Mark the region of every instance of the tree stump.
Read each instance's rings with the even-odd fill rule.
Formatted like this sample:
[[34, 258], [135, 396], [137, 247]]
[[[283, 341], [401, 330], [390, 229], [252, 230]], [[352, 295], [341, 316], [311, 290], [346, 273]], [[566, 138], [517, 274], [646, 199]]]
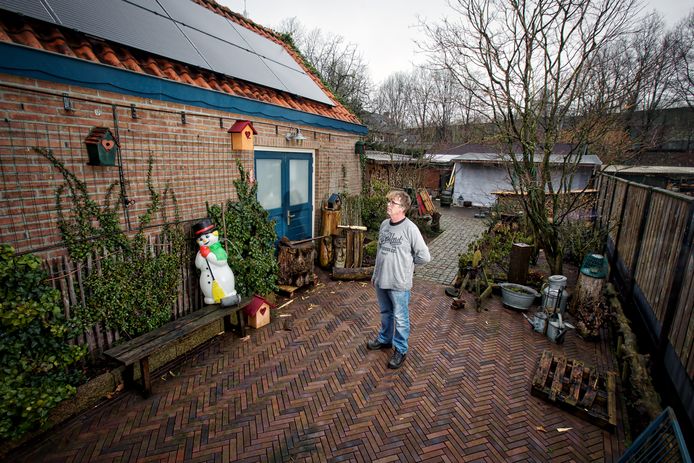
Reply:
[[599, 279], [588, 276], [580, 272], [576, 287], [576, 288], [571, 306], [571, 312], [575, 314], [577, 309], [591, 302], [597, 302], [601, 300], [603, 288], [605, 283], [605, 279]]

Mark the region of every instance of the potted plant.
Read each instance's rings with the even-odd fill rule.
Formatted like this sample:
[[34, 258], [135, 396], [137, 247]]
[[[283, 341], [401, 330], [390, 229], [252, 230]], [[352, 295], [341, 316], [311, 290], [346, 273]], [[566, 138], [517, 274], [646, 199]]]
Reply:
[[532, 305], [536, 298], [540, 295], [537, 291], [530, 287], [513, 283], [500, 283], [499, 285], [502, 290], [502, 298], [503, 304], [509, 307], [521, 310], [527, 310]]

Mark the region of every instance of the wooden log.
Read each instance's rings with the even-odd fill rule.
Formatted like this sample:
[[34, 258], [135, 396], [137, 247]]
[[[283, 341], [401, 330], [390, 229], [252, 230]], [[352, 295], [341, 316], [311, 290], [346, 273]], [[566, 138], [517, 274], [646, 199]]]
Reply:
[[344, 268], [346, 259], [346, 242], [345, 238], [341, 237], [337, 237], [333, 240], [334, 262], [334, 268]]
[[354, 261], [354, 234], [352, 230], [348, 230], [346, 234], [346, 253], [345, 268], [355, 268]]
[[367, 229], [367, 227], [366, 226], [356, 225], [338, 225], [337, 228], [338, 229], [355, 230], [359, 230], [366, 231]]
[[363, 249], [364, 235], [364, 231], [358, 230], [350, 232], [353, 233], [353, 263], [352, 268], [358, 268], [362, 266], [363, 258]]
[[320, 243], [319, 263], [322, 267], [327, 269], [331, 266], [333, 259], [333, 252], [332, 237], [328, 236], [322, 239]]
[[369, 267], [351, 268], [342, 268], [334, 267], [331, 276], [333, 279], [342, 280], [357, 280], [370, 279], [374, 270], [374, 266]]
[[331, 210], [323, 206], [321, 214], [321, 235], [339, 235], [338, 225], [341, 219], [341, 210]]
[[513, 243], [510, 255], [510, 261], [508, 279], [509, 282], [523, 285], [526, 284], [528, 275], [529, 264], [532, 251], [532, 246], [524, 243]]
[[585, 303], [591, 301], [596, 302], [601, 300], [605, 280], [590, 277], [579, 272], [579, 275], [574, 296], [574, 300], [573, 307], [576, 309], [580, 307]]

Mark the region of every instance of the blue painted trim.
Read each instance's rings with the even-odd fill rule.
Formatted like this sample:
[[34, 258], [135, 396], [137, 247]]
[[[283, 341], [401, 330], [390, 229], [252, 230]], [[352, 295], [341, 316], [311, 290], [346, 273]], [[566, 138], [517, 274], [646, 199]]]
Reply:
[[211, 109], [291, 123], [341, 131], [361, 135], [367, 134], [368, 130], [365, 126], [269, 104], [152, 76], [54, 53], [0, 41], [0, 72], [15, 75], [124, 94]]

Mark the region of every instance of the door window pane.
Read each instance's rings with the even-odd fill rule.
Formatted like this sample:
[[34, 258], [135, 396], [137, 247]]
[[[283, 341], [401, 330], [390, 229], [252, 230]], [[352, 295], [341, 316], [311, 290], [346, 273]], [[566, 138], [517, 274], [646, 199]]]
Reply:
[[256, 177], [258, 185], [257, 194], [257, 198], [264, 209], [269, 210], [282, 207], [282, 198], [281, 191], [282, 187], [281, 176], [281, 159], [258, 159], [256, 162]]
[[289, 172], [289, 192], [290, 206], [292, 206], [309, 202], [309, 160], [304, 160], [290, 159]]

